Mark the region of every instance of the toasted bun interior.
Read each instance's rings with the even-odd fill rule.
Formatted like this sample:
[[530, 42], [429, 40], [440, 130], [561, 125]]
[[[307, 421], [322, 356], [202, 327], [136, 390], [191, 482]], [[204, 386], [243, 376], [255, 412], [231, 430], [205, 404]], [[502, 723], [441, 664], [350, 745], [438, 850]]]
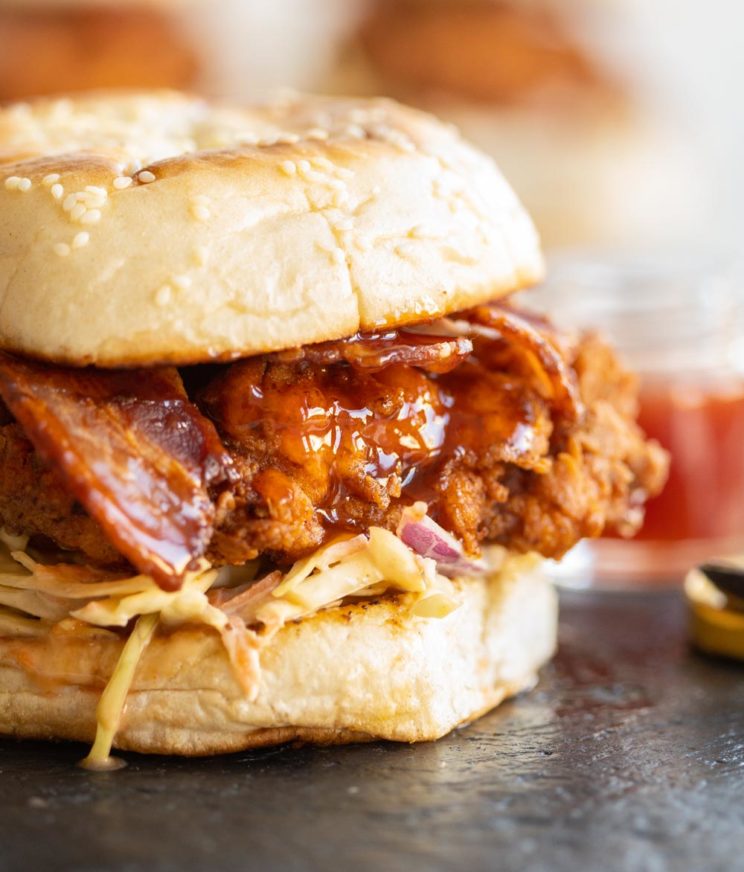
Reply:
[[235, 109], [168, 92], [130, 95], [101, 94], [15, 105], [0, 111], [0, 348], [65, 363], [116, 366], [198, 362], [255, 354], [439, 316], [510, 292], [540, 279], [542, 263], [538, 239], [530, 219], [492, 161], [433, 118], [389, 101], [288, 96], [254, 108]]
[[[203, 755], [234, 751], [297, 739], [325, 744], [374, 739], [406, 741], [434, 740], [535, 682], [537, 670], [552, 655], [556, 642], [557, 606], [555, 591], [537, 569], [511, 576], [457, 581], [462, 606], [443, 619], [414, 618], [406, 608], [406, 596], [388, 596], [373, 602], [337, 607], [285, 626], [261, 655], [261, 686], [256, 701], [248, 701], [237, 684], [219, 637], [209, 630], [189, 626], [155, 638], [139, 664], [115, 744], [119, 748], [148, 753]], [[110, 633], [93, 638], [74, 633], [52, 633], [40, 638], [0, 638], [0, 733], [32, 738], [92, 741], [96, 730], [96, 704], [121, 652], [122, 642]]]

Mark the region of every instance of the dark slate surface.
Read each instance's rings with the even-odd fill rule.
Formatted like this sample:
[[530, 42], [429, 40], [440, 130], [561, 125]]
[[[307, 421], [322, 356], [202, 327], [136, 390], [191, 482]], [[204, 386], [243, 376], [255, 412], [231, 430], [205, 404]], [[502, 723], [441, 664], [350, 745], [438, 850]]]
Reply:
[[184, 761], [129, 756], [129, 768], [115, 773], [91, 774], [73, 767], [82, 747], [0, 743], [0, 870], [154, 870], [249, 869], [272, 870], [494, 870], [744, 870], [744, 666], [703, 659], [686, 650], [684, 608], [675, 594], [570, 594], [564, 596], [561, 652], [537, 689], [439, 743], [410, 747], [383, 744], [332, 749], [289, 749], [246, 753], [214, 760]]

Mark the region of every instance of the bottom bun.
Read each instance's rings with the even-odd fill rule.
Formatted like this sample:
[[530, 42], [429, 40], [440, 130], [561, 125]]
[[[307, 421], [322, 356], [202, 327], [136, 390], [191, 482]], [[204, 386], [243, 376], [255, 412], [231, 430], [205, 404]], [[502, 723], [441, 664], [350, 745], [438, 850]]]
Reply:
[[[437, 739], [459, 725], [473, 719], [535, 682], [538, 668], [552, 656], [556, 645], [557, 597], [538, 569], [512, 576], [454, 582], [462, 605], [444, 619], [411, 616], [405, 594], [340, 606], [285, 626], [261, 654], [260, 690], [255, 701], [249, 701], [237, 683], [219, 636], [208, 628], [188, 627], [156, 635], [139, 664], [115, 742], [117, 748], [145, 753], [195, 755], [225, 753], [297, 740], [315, 743], [343, 743], [380, 739], [410, 742]], [[0, 638], [0, 733], [24, 738], [93, 741], [96, 729], [96, 704], [122, 649], [122, 640], [110, 633], [95, 635], [58, 631], [39, 638]]]

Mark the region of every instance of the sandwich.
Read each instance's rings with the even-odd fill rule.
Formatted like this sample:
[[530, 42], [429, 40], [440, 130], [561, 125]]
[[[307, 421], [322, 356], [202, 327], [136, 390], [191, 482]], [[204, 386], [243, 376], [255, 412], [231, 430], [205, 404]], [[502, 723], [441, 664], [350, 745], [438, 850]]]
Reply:
[[556, 596], [541, 565], [607, 528], [630, 536], [642, 522], [644, 501], [664, 484], [667, 455], [636, 426], [635, 382], [600, 338], [560, 332], [543, 316], [520, 309], [512, 294], [542, 278], [543, 266], [535, 228], [495, 164], [434, 118], [391, 102], [287, 95], [249, 109], [223, 106], [175, 93], [95, 94], [9, 106], [0, 112], [0, 510], [0, 734], [94, 742], [87, 765], [108, 766], [110, 749], [199, 756], [291, 741], [433, 740], [533, 684], [556, 645]]

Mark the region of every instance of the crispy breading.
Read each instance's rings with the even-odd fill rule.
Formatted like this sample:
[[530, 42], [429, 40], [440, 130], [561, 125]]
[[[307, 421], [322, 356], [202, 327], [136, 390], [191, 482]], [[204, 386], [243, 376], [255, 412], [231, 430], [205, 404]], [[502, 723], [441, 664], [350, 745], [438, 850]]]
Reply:
[[44, 536], [52, 540], [61, 548], [80, 551], [94, 563], [104, 565], [122, 563], [122, 557], [105, 537], [98, 525], [65, 488], [60, 476], [42, 461], [18, 424], [8, 423], [0, 427], [0, 524], [13, 533]]
[[[431, 516], [476, 552], [482, 543], [496, 542], [516, 551], [534, 551], [558, 558], [583, 537], [600, 535], [606, 528], [630, 535], [641, 525], [645, 500], [660, 490], [667, 474], [667, 454], [637, 428], [636, 381], [624, 371], [611, 350], [596, 337], [561, 343], [542, 321], [527, 322], [514, 312], [474, 312], [471, 320], [481, 325], [471, 334], [473, 353], [433, 372], [393, 360], [378, 368], [370, 364], [373, 345], [364, 350], [364, 368], [352, 365], [344, 353], [326, 360], [306, 355], [257, 357], [209, 372], [189, 393], [203, 414], [212, 419], [232, 460], [233, 482], [211, 492], [215, 503], [214, 532], [206, 555], [216, 564], [239, 563], [263, 554], [282, 565], [314, 549], [337, 529], [359, 531], [378, 524], [395, 530], [403, 507], [420, 498], [429, 503]], [[0, 523], [18, 532], [41, 533], [64, 548], [79, 550], [94, 563], [113, 563], [118, 555], [100, 529], [67, 492], [57, 472], [42, 463], [16, 422], [0, 426]], [[410, 359], [410, 349], [400, 351], [402, 360]], [[492, 325], [507, 321], [500, 334]]]
[[[488, 338], [476, 342], [475, 356], [449, 373], [437, 375], [394, 366], [372, 376], [346, 367], [322, 367], [261, 359], [238, 364], [214, 381], [201, 396], [200, 406], [212, 415], [242, 473], [235, 501], [223, 515], [209, 555], [215, 560], [253, 557], [264, 552], [281, 561], [294, 558], [321, 544], [331, 526], [361, 530], [373, 524], [395, 529], [403, 507], [420, 498], [429, 503], [431, 515], [475, 553], [481, 543], [496, 542], [516, 551], [536, 551], [548, 557], [559, 557], [585, 536], [599, 536], [606, 528], [629, 536], [641, 526], [645, 499], [661, 490], [667, 474], [667, 455], [657, 443], [648, 440], [636, 424], [636, 383], [605, 344], [590, 335], [562, 352], [581, 413], [567, 419], [545, 381], [544, 376], [509, 343]], [[427, 410], [422, 417], [410, 409]], [[425, 432], [431, 443], [423, 449]], [[386, 465], [378, 465], [381, 451]]]

